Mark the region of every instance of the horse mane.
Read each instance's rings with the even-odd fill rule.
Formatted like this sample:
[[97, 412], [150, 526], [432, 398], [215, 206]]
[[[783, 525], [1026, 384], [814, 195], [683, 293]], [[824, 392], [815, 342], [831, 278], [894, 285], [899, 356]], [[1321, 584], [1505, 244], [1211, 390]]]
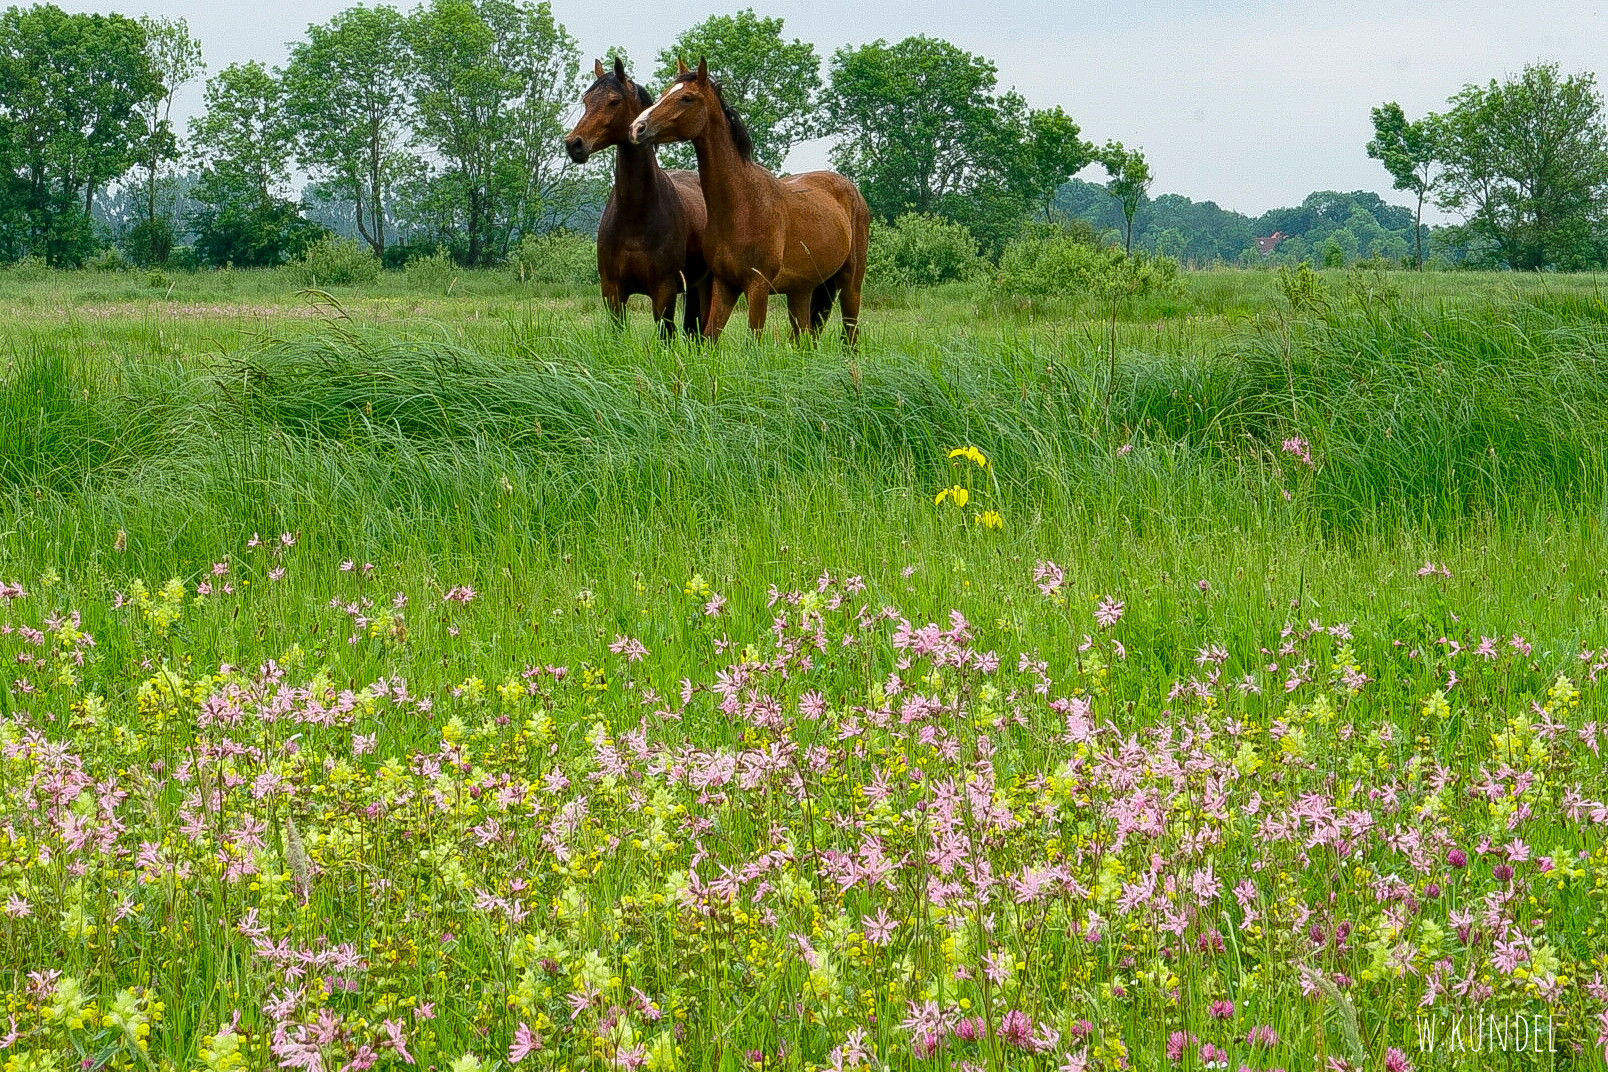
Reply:
[[[603, 76], [596, 79], [583, 96], [588, 95], [594, 90], [601, 86], [613, 89], [625, 96], [625, 87], [613, 72], [606, 72]], [[636, 98], [643, 109], [651, 107], [655, 99], [651, 93], [639, 83], [634, 84]]]
[[[753, 146], [752, 138], [740, 116], [724, 99], [720, 83], [711, 80], [710, 84], [730, 128], [737, 151], [743, 160], [752, 162]], [[677, 82], [694, 82], [697, 77], [697, 73], [690, 71], [677, 77]]]

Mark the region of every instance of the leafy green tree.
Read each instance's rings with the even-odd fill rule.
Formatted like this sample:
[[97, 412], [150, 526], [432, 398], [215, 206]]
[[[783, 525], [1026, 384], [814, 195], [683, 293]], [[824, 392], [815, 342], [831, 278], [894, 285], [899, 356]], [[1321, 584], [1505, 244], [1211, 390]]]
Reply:
[[1080, 136], [1080, 128], [1060, 106], [1044, 110], [1033, 110], [1028, 114], [1025, 135], [1017, 158], [1013, 183], [1037, 207], [1046, 220], [1053, 220], [1056, 194], [1062, 185], [1094, 160], [1094, 147]]
[[1031, 203], [1024, 188], [1023, 146], [1029, 136], [1030, 114], [1022, 97], [1013, 91], [998, 94], [996, 65], [940, 39], [915, 35], [890, 46], [885, 40], [836, 50], [831, 61], [826, 113], [837, 140], [831, 155], [835, 166], [858, 183], [876, 217], [888, 222], [910, 212], [941, 215], [967, 225], [978, 238], [995, 249], [1014, 232]]
[[40, 254], [54, 264], [77, 265], [91, 248], [90, 214], [96, 190], [123, 175], [136, 161], [144, 137], [137, 107], [157, 90], [145, 51], [145, 32], [137, 21], [118, 15], [69, 14], [51, 4], [22, 9], [13, 6], [0, 13], [0, 200], [0, 219], [9, 235], [10, 254]]
[[534, 230], [574, 209], [578, 186], [557, 151], [563, 132], [562, 117], [580, 90], [579, 53], [574, 39], [553, 19], [550, 4], [495, 0], [433, 0], [410, 16], [405, 34], [414, 59], [415, 92], [412, 111], [419, 140], [441, 161], [427, 193], [411, 199], [451, 211], [465, 235], [464, 262], [470, 266], [484, 264], [520, 233]]
[[1436, 190], [1440, 172], [1437, 156], [1440, 120], [1432, 114], [1415, 121], [1408, 121], [1399, 103], [1389, 102], [1370, 111], [1375, 135], [1367, 144], [1368, 155], [1381, 161], [1393, 179], [1393, 188], [1413, 191], [1417, 199], [1415, 214], [1415, 265], [1421, 269], [1423, 262], [1422, 235], [1422, 211], [1425, 200]]
[[1098, 158], [1108, 175], [1106, 189], [1122, 208], [1125, 225], [1125, 252], [1132, 253], [1134, 220], [1153, 180], [1149, 166], [1141, 151], [1125, 149], [1121, 142], [1111, 141], [1099, 150]]
[[229, 65], [208, 81], [205, 91], [206, 112], [190, 121], [189, 138], [202, 176], [194, 194], [204, 207], [195, 214], [196, 247], [210, 263], [243, 266], [274, 265], [298, 255], [319, 231], [301, 217], [297, 204], [284, 196], [289, 184], [296, 129], [287, 110], [285, 84], [259, 61]]
[[1469, 85], [1450, 99], [1450, 110], [1440, 117], [1437, 155], [1444, 169], [1436, 202], [1464, 215], [1463, 233], [1472, 243], [1488, 243], [1498, 260], [1518, 270], [1596, 268], [1604, 263], [1603, 229], [1605, 200], [1608, 196], [1608, 128], [1604, 122], [1602, 99], [1590, 73], [1561, 77], [1557, 64], [1528, 65], [1517, 78], [1483, 86]]
[[293, 46], [284, 77], [287, 90], [287, 108], [296, 125], [300, 160], [321, 182], [327, 196], [352, 202], [358, 233], [378, 258], [384, 254], [388, 211], [398, 180], [418, 167], [418, 160], [407, 151], [411, 61], [406, 45], [406, 20], [394, 7], [356, 7], [340, 12], [326, 24], [308, 26], [308, 39]]
[[177, 93], [206, 70], [199, 42], [190, 35], [186, 20], [142, 16], [139, 21], [145, 33], [145, 55], [155, 83], [153, 92], [139, 103], [138, 112], [145, 128], [139, 166], [145, 171], [141, 187], [142, 215], [125, 237], [125, 246], [139, 264], [165, 263], [173, 245], [174, 223], [158, 211], [163, 166], [179, 158], [179, 145], [171, 124], [172, 104]]
[[818, 133], [817, 100], [822, 84], [819, 57], [813, 45], [797, 39], [784, 41], [782, 18], [761, 18], [750, 7], [731, 15], [714, 15], [679, 34], [672, 46], [657, 53], [659, 66], [653, 77], [665, 85], [676, 77], [678, 58], [695, 67], [700, 56], [706, 58], [711, 72], [721, 86], [724, 99], [741, 115], [753, 140], [755, 161], [772, 170], [779, 168], [793, 145]]

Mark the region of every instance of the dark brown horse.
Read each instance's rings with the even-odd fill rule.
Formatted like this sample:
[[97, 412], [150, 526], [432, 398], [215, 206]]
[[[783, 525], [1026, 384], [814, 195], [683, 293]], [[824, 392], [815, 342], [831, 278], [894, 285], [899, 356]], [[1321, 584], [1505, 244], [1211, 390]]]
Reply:
[[817, 171], [780, 179], [752, 161], [752, 142], [739, 116], [726, 104], [703, 59], [694, 73], [680, 63], [680, 74], [652, 107], [637, 117], [631, 128], [631, 140], [640, 145], [691, 140], [697, 153], [699, 177], [709, 216], [702, 249], [712, 273], [713, 295], [703, 332], [711, 339], [718, 337], [740, 293], [748, 297], [749, 326], [757, 335], [765, 323], [769, 294], [786, 294], [794, 337], [803, 331], [818, 332], [830, 314], [833, 297], [839, 296], [845, 339], [855, 342], [869, 239], [869, 209], [854, 183], [836, 172]]
[[654, 318], [665, 334], [673, 334], [676, 294], [685, 289], [684, 330], [692, 335], [702, 329], [709, 303], [708, 275], [702, 245], [706, 221], [704, 197], [695, 172], [660, 168], [654, 147], [634, 145], [628, 136], [633, 120], [653, 103], [651, 95], [628, 78], [618, 57], [611, 72], [595, 61], [596, 80], [583, 96], [584, 114], [564, 142], [572, 160], [583, 164], [591, 154], [609, 146], [617, 146], [613, 187], [601, 218], [597, 240], [598, 266], [605, 305], [617, 321], [623, 321], [626, 301], [633, 294], [645, 294], [651, 300]]

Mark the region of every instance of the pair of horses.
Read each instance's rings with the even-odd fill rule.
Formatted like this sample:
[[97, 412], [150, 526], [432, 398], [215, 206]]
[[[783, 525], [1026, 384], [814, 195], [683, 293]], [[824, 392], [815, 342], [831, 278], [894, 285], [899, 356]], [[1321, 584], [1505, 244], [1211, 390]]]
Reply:
[[[823, 170], [780, 179], [753, 161], [751, 139], [739, 115], [726, 104], [703, 59], [695, 72], [679, 62], [679, 75], [657, 100], [631, 81], [618, 58], [611, 71], [595, 63], [596, 80], [583, 96], [584, 115], [565, 139], [568, 155], [579, 164], [604, 147], [616, 146], [615, 181], [598, 230], [598, 258], [603, 296], [610, 313], [619, 319], [630, 294], [647, 294], [662, 332], [673, 332], [676, 293], [686, 291], [683, 330], [716, 340], [741, 296], [747, 296], [750, 330], [762, 331], [771, 293], [787, 296], [793, 335], [820, 332], [835, 299], [840, 304], [845, 340], [855, 343], [869, 238], [869, 210], [864, 198], [848, 178]], [[659, 168], [654, 145], [689, 140], [697, 151], [697, 173]]]

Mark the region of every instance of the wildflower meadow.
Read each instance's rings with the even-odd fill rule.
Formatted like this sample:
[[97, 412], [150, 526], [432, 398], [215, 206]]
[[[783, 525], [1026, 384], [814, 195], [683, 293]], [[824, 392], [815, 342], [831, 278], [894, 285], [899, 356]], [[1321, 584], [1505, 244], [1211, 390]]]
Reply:
[[859, 350], [727, 337], [714, 351], [609, 326], [582, 295], [471, 277], [460, 295], [301, 292], [269, 273], [152, 294], [47, 278], [0, 299], [0, 823], [0, 1066], [7, 1072], [83, 1069], [1003, 1070], [1229, 1069], [1234, 1072], [1604, 1068], [1608, 1037], [1608, 563], [1602, 553], [1608, 411], [1608, 323], [1591, 281], [1389, 280], [1326, 272], [1322, 301], [1293, 302], [1261, 273], [1199, 273], [1112, 324], [1078, 305], [997, 305], [963, 287], [872, 296]]

